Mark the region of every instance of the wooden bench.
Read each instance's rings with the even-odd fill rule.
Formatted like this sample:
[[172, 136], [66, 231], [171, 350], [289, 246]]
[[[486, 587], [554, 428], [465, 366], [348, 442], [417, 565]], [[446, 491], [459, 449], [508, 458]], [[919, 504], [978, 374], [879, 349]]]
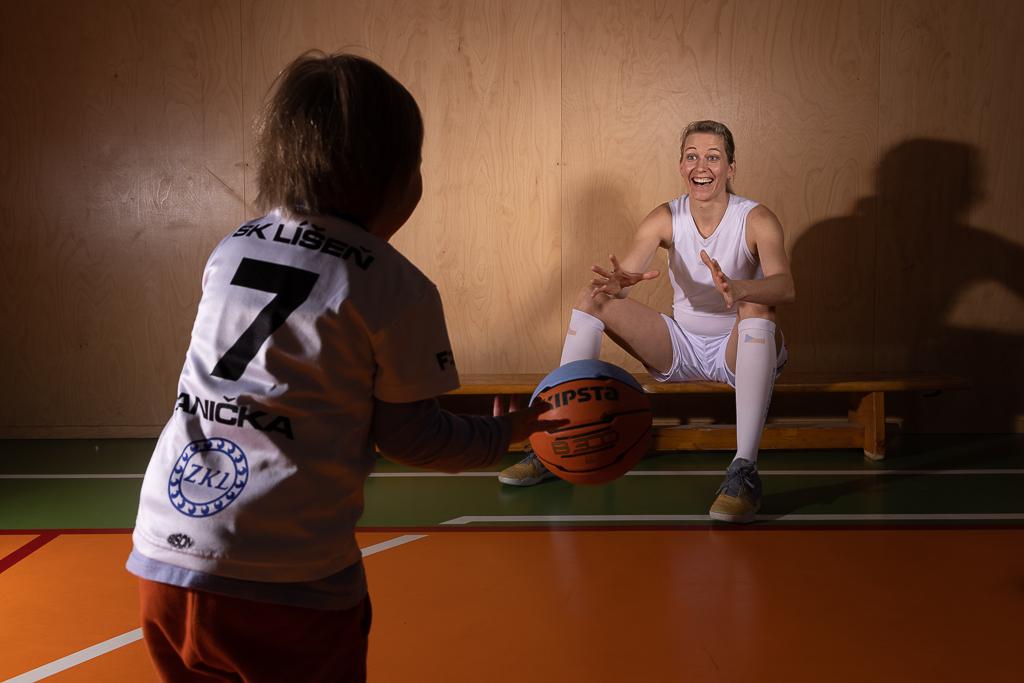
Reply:
[[[762, 436], [761, 449], [809, 449], [862, 448], [866, 457], [875, 460], [884, 459], [886, 447], [885, 393], [904, 392], [933, 393], [945, 390], [967, 388], [964, 380], [948, 376], [879, 373], [841, 376], [836, 375], [785, 373], [776, 381], [774, 394], [834, 394], [847, 396], [846, 415], [831, 419], [769, 419]], [[731, 394], [734, 390], [727, 385], [711, 382], [658, 383], [647, 375], [635, 374], [637, 380], [652, 397], [655, 416], [654, 451], [696, 450], [730, 450], [736, 447], [735, 426], [730, 424], [682, 424], [678, 418], [662, 416], [656, 397], [704, 394]], [[530, 395], [545, 375], [539, 374], [466, 374], [461, 376], [462, 387], [450, 394], [458, 396], [508, 395]]]

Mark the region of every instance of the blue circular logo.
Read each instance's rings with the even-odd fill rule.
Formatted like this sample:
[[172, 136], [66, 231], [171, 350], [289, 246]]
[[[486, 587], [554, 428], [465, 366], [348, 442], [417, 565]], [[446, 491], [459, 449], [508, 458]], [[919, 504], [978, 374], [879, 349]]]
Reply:
[[221, 511], [237, 499], [247, 483], [249, 470], [245, 454], [238, 445], [229, 440], [218, 438], [193, 441], [185, 447], [173, 467], [168, 484], [168, 493], [171, 504], [181, 513], [193, 517], [208, 517]]

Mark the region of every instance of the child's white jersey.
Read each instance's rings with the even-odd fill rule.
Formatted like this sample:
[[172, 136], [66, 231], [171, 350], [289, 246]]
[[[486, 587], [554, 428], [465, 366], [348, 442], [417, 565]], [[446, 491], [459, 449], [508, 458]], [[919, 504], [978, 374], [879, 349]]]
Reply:
[[133, 542], [138, 551], [149, 558], [205, 573], [257, 581], [307, 581], [327, 576], [360, 560], [353, 529], [363, 510], [363, 485], [375, 461], [370, 429], [374, 398], [391, 403], [423, 401], [459, 386], [439, 295], [434, 284], [388, 243], [343, 220], [327, 217], [294, 218], [278, 210], [238, 228], [215, 248], [203, 273], [203, 292], [170, 419], [160, 437], [144, 480]]
[[759, 264], [748, 248], [746, 240], [746, 220], [749, 213], [759, 203], [730, 193], [728, 206], [716, 230], [707, 239], [701, 235], [692, 217], [688, 195], [683, 195], [668, 203], [672, 218], [673, 243], [669, 253], [669, 272], [674, 294], [673, 317], [682, 325], [698, 334], [717, 334], [731, 329], [736, 319], [736, 312], [726, 308], [723, 298], [713, 283], [710, 271], [700, 258], [700, 251], [705, 249], [711, 258], [717, 260], [726, 276], [732, 279], [753, 279], [761, 277]]

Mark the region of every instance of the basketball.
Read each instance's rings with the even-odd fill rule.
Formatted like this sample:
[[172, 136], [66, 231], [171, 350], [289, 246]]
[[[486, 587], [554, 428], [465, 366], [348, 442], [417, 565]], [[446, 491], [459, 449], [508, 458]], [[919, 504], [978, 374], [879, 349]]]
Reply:
[[560, 367], [546, 376], [532, 394], [531, 403], [539, 397], [551, 406], [551, 410], [544, 414], [545, 419], [568, 419], [569, 424], [550, 431], [533, 433], [530, 443], [536, 455], [547, 468], [559, 477], [575, 484], [602, 484], [620, 477], [634, 466], [650, 449], [652, 419], [650, 401], [639, 383], [627, 372], [618, 366], [598, 360], [578, 360]]

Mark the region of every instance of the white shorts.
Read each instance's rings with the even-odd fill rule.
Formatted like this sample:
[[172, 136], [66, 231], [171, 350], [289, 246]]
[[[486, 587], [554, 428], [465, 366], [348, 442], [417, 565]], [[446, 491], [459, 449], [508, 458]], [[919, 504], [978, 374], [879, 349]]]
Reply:
[[[648, 373], [658, 382], [710, 381], [725, 383], [735, 388], [736, 375], [727, 367], [726, 356], [727, 344], [732, 331], [731, 325], [725, 333], [709, 335], [697, 334], [684, 329], [674, 318], [661, 314], [667, 325], [673, 351], [672, 365], [665, 374], [647, 367]], [[778, 350], [777, 359], [776, 378], [788, 360], [788, 351], [784, 341]]]

